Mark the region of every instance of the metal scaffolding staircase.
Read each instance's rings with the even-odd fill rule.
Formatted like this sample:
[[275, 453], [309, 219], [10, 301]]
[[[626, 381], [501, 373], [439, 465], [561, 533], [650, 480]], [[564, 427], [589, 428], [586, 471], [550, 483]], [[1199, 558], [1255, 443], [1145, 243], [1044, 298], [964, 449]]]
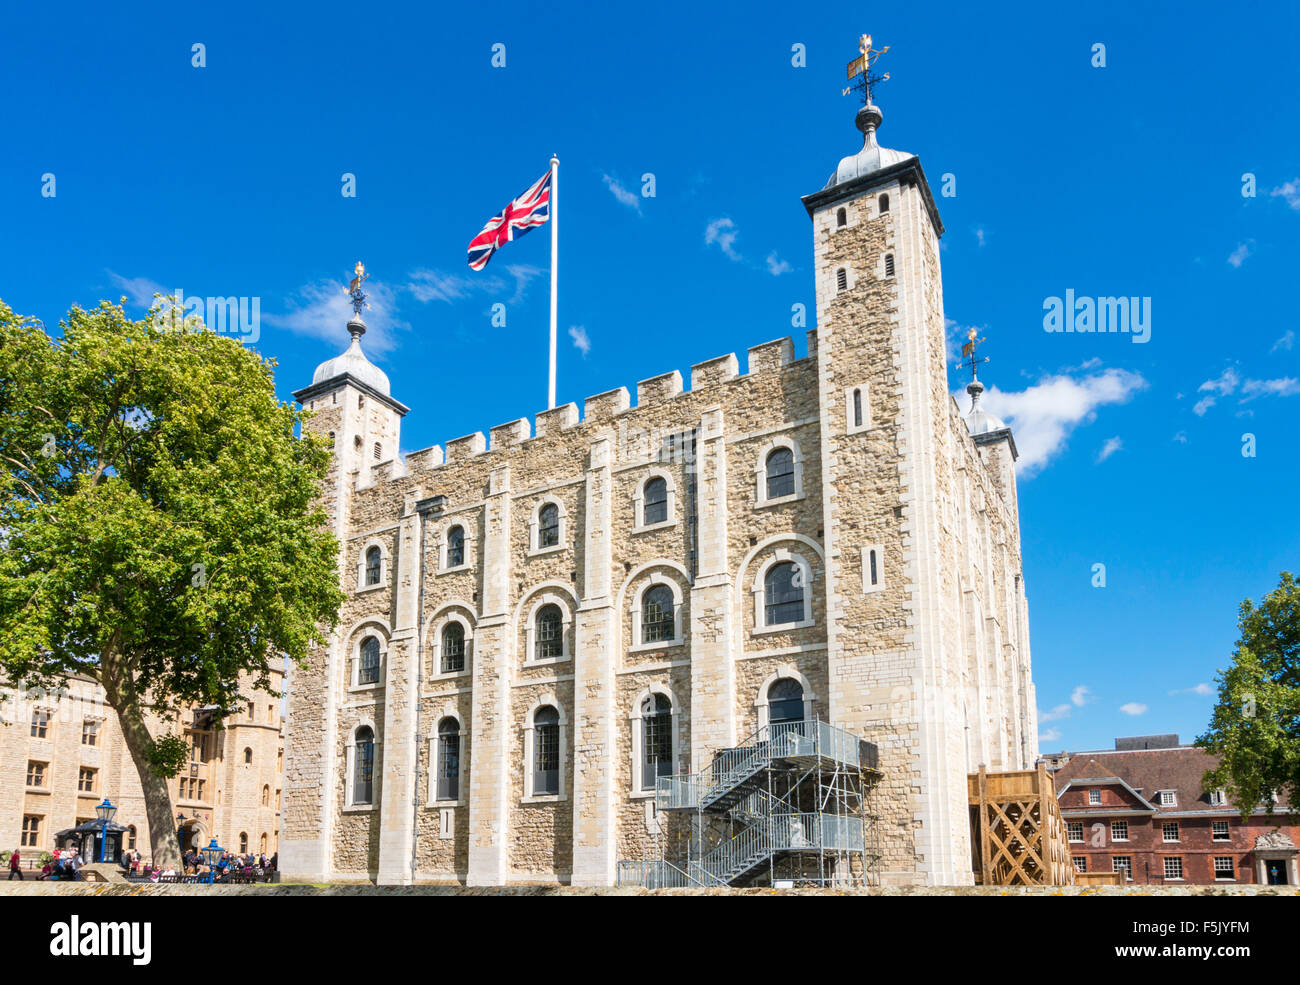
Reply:
[[872, 881], [878, 855], [874, 843], [875, 823], [867, 808], [870, 791], [879, 775], [876, 746], [820, 720], [803, 720], [766, 725], [738, 746], [720, 751], [701, 772], [662, 777], [656, 782], [656, 808], [689, 823], [689, 833], [673, 851], [660, 839], [661, 859], [618, 862], [617, 885], [656, 888], [742, 886], [765, 878], [770, 882], [864, 885]]

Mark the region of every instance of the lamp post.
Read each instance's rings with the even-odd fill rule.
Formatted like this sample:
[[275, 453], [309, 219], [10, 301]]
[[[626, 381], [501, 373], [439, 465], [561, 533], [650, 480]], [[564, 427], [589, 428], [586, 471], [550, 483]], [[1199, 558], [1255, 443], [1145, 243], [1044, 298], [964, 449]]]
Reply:
[[105, 862], [108, 826], [115, 815], [117, 808], [106, 797], [95, 809], [100, 828], [99, 863]]
[[200, 849], [200, 851], [208, 865], [209, 869], [209, 874], [208, 883], [212, 884], [214, 880], [215, 867], [217, 863], [225, 853], [225, 850], [218, 845], [214, 836], [210, 841], [209, 845]]

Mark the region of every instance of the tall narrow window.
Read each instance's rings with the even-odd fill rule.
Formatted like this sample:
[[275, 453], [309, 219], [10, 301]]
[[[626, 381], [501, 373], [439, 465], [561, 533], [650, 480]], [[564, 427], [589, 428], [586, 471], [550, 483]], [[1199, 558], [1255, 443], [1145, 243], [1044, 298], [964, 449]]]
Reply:
[[879, 212], [883, 214], [890, 211], [890, 200], [888, 194], [882, 194], [879, 198]]
[[39, 842], [41, 817], [33, 815], [24, 815], [22, 822], [21, 841], [20, 847], [37, 847]]
[[458, 673], [464, 670], [465, 664], [465, 640], [463, 626], [457, 622], [449, 622], [442, 631], [441, 650], [441, 673]]
[[465, 563], [465, 533], [462, 526], [453, 526], [448, 533], [447, 567], [459, 567]]
[[96, 746], [100, 724], [97, 720], [85, 719], [83, 723], [82, 744], [89, 746]]
[[769, 723], [773, 725], [802, 721], [805, 717], [804, 695], [802, 686], [798, 681], [791, 678], [781, 678], [772, 684], [768, 693], [768, 713]]
[[767, 500], [793, 495], [795, 491], [794, 457], [792, 449], [785, 447], [775, 448], [768, 456], [765, 465], [766, 470]]
[[27, 766], [26, 785], [29, 787], [43, 787], [44, 785], [46, 764], [41, 762], [29, 761]]
[[885, 275], [888, 279], [894, 277], [895, 271], [894, 258], [892, 254], [887, 254], [885, 257]]
[[48, 734], [49, 716], [49, 712], [42, 710], [35, 710], [32, 715], [30, 736], [33, 738], [42, 739], [46, 739]]
[[794, 562], [781, 562], [772, 566], [766, 573], [764, 583], [766, 624], [770, 626], [801, 622], [804, 617], [804, 589], [801, 569]]
[[269, 785], [264, 785], [262, 789], [261, 800], [262, 806], [266, 807], [270, 807], [270, 790]]
[[244, 750], [244, 764], [251, 764], [253, 760], [253, 753], [251, 747], [246, 747]]
[[361, 645], [358, 672], [358, 685], [369, 685], [378, 683], [380, 662], [380, 648], [378, 639], [370, 635], [364, 639]]
[[366, 586], [378, 585], [380, 581], [382, 552], [378, 546], [372, 546], [366, 550], [365, 582]]
[[837, 227], [844, 227], [847, 223], [847, 215], [845, 207], [838, 208], [836, 220]]
[[239, 837], [239, 854], [246, 854], [248, 850], [249, 838], [247, 832], [240, 832]]
[[641, 623], [642, 629], [642, 643], [653, 643], [671, 640], [675, 637], [674, 598], [670, 586], [660, 584], [651, 587], [643, 594]]
[[643, 524], [648, 525], [665, 522], [668, 518], [667, 501], [667, 481], [661, 477], [654, 477], [647, 481], [644, 488], [643, 517]]
[[375, 460], [380, 460], [382, 453], [382, 444], [376, 441], [373, 448], [373, 456]]
[[847, 290], [847, 272], [846, 268], [839, 268], [836, 273], [836, 278], [837, 292], [842, 292]]
[[536, 711], [534, 718], [534, 753], [532, 794], [537, 795], [557, 795], [559, 791], [560, 746], [559, 739], [559, 713], [555, 707], [544, 706]]
[[137, 827], [133, 825], [128, 827], [127, 832], [127, 846], [128, 850], [135, 850], [137, 842]]
[[548, 604], [541, 607], [537, 614], [535, 623], [536, 645], [536, 660], [558, 659], [563, 656], [563, 615], [558, 605]]
[[538, 543], [538, 548], [552, 547], [559, 545], [559, 510], [557, 505], [548, 502], [539, 512]]
[[437, 785], [436, 796], [438, 801], [454, 801], [459, 799], [459, 773], [460, 745], [459, 724], [455, 718], [446, 717], [439, 723], [437, 745]]
[[670, 775], [673, 771], [672, 757], [673, 753], [671, 704], [665, 696], [658, 694], [651, 694], [644, 699], [641, 708], [642, 749], [641, 764], [641, 790], [655, 790], [657, 777]]
[[878, 560], [878, 550], [872, 549], [868, 551], [869, 567], [869, 585], [874, 586], [879, 583]]
[[369, 727], [363, 726], [355, 733], [353, 792], [353, 804], [371, 804], [373, 795], [374, 751], [374, 733]]
[[862, 393], [860, 388], [855, 388], [853, 392], [853, 419], [855, 427], [861, 427], [863, 423]]

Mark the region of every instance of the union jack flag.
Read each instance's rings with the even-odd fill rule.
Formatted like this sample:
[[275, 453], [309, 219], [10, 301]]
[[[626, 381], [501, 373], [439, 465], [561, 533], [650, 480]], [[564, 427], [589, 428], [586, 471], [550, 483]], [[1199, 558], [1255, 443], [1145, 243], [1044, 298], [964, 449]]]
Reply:
[[483, 269], [498, 248], [546, 222], [550, 217], [552, 171], [548, 170], [546, 174], [489, 221], [468, 246], [468, 265], [475, 270]]

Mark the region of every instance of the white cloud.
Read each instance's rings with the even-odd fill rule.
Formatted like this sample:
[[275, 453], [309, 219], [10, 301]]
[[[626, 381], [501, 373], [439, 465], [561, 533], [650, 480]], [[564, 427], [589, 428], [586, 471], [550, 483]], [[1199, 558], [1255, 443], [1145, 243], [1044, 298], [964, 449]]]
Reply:
[[1226, 396], [1232, 394], [1240, 384], [1240, 377], [1232, 367], [1227, 367], [1217, 379], [1204, 381], [1198, 388], [1198, 392], [1206, 391]]
[[791, 264], [784, 260], [778, 258], [776, 251], [774, 251], [765, 259], [770, 273], [774, 276], [779, 276], [784, 273], [789, 272], [792, 268]]
[[1188, 694], [1193, 694], [1201, 696], [1210, 696], [1214, 694], [1215, 690], [1213, 686], [1206, 682], [1202, 682], [1188, 688], [1171, 690], [1167, 693], [1171, 695]]
[[1062, 734], [1060, 730], [1055, 728], [1051, 728], [1041, 732], [1039, 736], [1040, 742], [1054, 742], [1062, 738]]
[[1097, 459], [1098, 463], [1103, 462], [1116, 452], [1122, 449], [1122, 441], [1120, 437], [1116, 436], [1107, 440], [1098, 454]]
[[591, 343], [584, 326], [570, 326], [568, 332], [573, 344], [582, 354], [585, 359], [591, 348]]
[[1089, 687], [1080, 685], [1075, 687], [1071, 693], [1071, 703], [1077, 707], [1083, 707], [1088, 701], [1091, 693]]
[[[420, 268], [409, 275], [405, 289], [421, 302], [441, 301], [449, 304], [482, 293], [494, 293], [499, 295], [507, 289], [507, 280], [497, 275], [483, 272], [453, 273], [435, 269]], [[513, 279], [513, 294], [509, 299], [512, 303], [522, 300], [531, 281], [547, 271], [543, 268], [528, 264], [511, 264], [504, 267], [507, 278]]]
[[1070, 717], [1072, 707], [1069, 703], [1057, 705], [1047, 712], [1039, 711], [1039, 722], [1045, 722], [1054, 721]]
[[156, 282], [146, 277], [126, 278], [108, 269], [109, 277], [117, 288], [125, 292], [134, 304], [147, 310], [153, 306], [155, 293], [166, 296], [172, 293]]
[[1227, 257], [1227, 262], [1235, 268], [1240, 268], [1247, 258], [1253, 254], [1253, 240], [1242, 243]]
[[738, 232], [732, 219], [724, 217], [710, 222], [706, 228], [705, 235], [706, 245], [717, 244], [724, 254], [733, 261], [738, 261], [742, 259], [741, 255], [735, 250], [734, 245], [738, 237]]
[[979, 247], [984, 247], [986, 242], [986, 234], [984, 228], [976, 228], [975, 233], [977, 241]]
[[[1238, 403], [1245, 403], [1264, 396], [1290, 396], [1300, 394], [1300, 379], [1293, 377], [1285, 377], [1263, 380], [1248, 378], [1243, 380], [1233, 367], [1227, 367], [1218, 378], [1203, 382], [1198, 388], [1198, 392], [1205, 391], [1227, 397], [1239, 393]], [[1216, 401], [1215, 397], [1209, 395], [1196, 403], [1192, 410], [1199, 416], [1203, 416], [1209, 408], [1215, 405]], [[1238, 416], [1242, 416], [1242, 412], [1238, 412]]]
[[628, 189], [614, 177], [606, 173], [602, 175], [605, 184], [618, 202], [636, 211], [638, 215], [642, 215], [640, 198], [633, 192]]
[[1204, 416], [1208, 409], [1214, 406], [1217, 402], [1215, 398], [1207, 396], [1198, 401], [1193, 407], [1193, 412], [1199, 416]]
[[[304, 285], [290, 301], [291, 308], [285, 313], [265, 312], [261, 317], [269, 326], [332, 343], [341, 352], [347, 341], [346, 323], [354, 315], [351, 303], [343, 287], [335, 280]], [[382, 354], [396, 349], [400, 333], [409, 329], [409, 324], [396, 316], [395, 291], [386, 285], [371, 279], [365, 284], [370, 308], [363, 309], [362, 316], [368, 328], [363, 344], [369, 354]]]
[[1120, 706], [1119, 710], [1124, 713], [1131, 716], [1139, 716], [1145, 713], [1148, 709], [1148, 705], [1137, 702], [1129, 702]]
[[1189, 442], [1185, 431], [1178, 431], [1173, 438], [1174, 441], [1181, 444], [1186, 444]]
[[1280, 350], [1278, 349], [1292, 350], [1295, 341], [1296, 333], [1294, 330], [1287, 330], [1280, 338], [1276, 340], [1269, 352]]
[[1259, 380], [1249, 379], [1243, 384], [1241, 402], [1247, 402], [1261, 396], [1288, 396], [1300, 394], [1300, 380], [1292, 377], [1285, 377], [1268, 380]]
[[1007, 421], [1012, 428], [1020, 456], [1018, 469], [1026, 479], [1043, 468], [1064, 449], [1069, 435], [1076, 427], [1094, 421], [1098, 407], [1126, 403], [1136, 393], [1149, 385], [1139, 373], [1117, 369], [1109, 369], [1078, 378], [1063, 374], [1045, 376], [1036, 384], [1020, 392], [1003, 391], [991, 386], [982, 396], [981, 405], [986, 411]]
[[1282, 196], [1290, 208], [1294, 210], [1300, 210], [1300, 179], [1293, 179], [1270, 191], [1270, 197]]

